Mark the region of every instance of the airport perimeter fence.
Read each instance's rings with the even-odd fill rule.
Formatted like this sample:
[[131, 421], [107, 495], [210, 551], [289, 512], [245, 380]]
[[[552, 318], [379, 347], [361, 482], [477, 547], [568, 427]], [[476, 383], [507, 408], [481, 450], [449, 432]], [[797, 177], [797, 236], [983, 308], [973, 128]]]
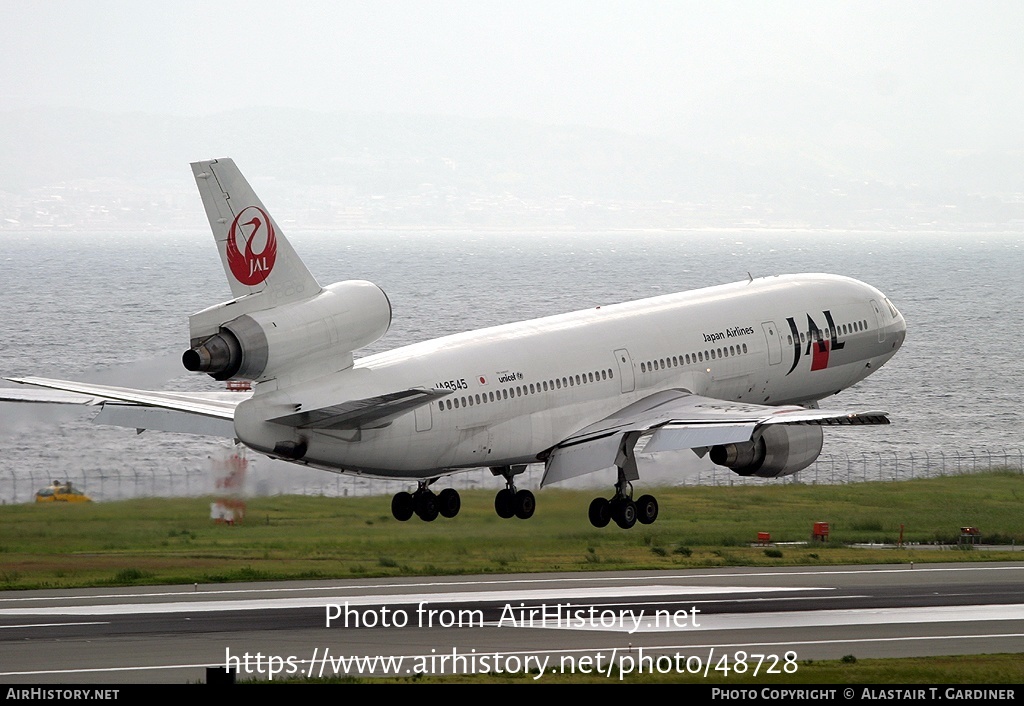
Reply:
[[793, 475], [777, 479], [767, 479], [739, 476], [726, 468], [720, 467], [700, 472], [678, 485], [741, 485], [785, 482], [813, 485], [838, 485], [858, 482], [881, 481], [895, 481], [1005, 470], [1011, 472], [1024, 474], [1024, 450], [1004, 450], [994, 451], [926, 451], [916, 452], [879, 451], [854, 454], [823, 454], [808, 468]]
[[[857, 454], [822, 454], [812, 466], [794, 475], [776, 479], [742, 477], [722, 467], [686, 473], [663, 485], [686, 486], [726, 486], [788, 483], [834, 485], [874, 481], [895, 481], [1003, 470], [1024, 474], [1024, 450], [907, 452], [864, 452]], [[191, 497], [224, 495], [217, 489], [211, 471], [197, 468], [154, 470], [117, 469], [74, 474], [69, 477], [52, 477], [40, 471], [22, 472], [0, 470], [0, 503], [7, 504], [33, 502], [37, 491], [50, 485], [53, 481], [68, 482], [97, 501], [152, 497]], [[386, 495], [416, 488], [411, 481], [383, 480], [306, 470], [301, 474], [261, 474], [257, 460], [253, 474], [245, 489], [246, 496], [307, 495], [334, 497], [352, 497]], [[440, 480], [433, 488], [453, 487], [459, 490], [481, 489], [497, 491], [502, 482], [487, 470], [452, 474]], [[530, 466], [516, 481], [518, 487], [537, 489], [543, 474], [543, 466]], [[641, 454], [640, 462], [642, 482], [644, 465], [651, 459]], [[667, 476], [662, 467], [659, 477]]]

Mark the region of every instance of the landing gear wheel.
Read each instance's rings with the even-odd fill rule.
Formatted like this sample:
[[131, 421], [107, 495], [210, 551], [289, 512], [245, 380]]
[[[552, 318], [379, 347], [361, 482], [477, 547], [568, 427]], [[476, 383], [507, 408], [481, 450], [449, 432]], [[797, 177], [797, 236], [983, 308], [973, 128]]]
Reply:
[[515, 476], [525, 472], [527, 466], [523, 464], [510, 465], [490, 468], [493, 475], [502, 477], [505, 482], [505, 488], [499, 491], [495, 497], [495, 510], [499, 517], [506, 519], [516, 516], [522, 519], [528, 519], [533, 516], [536, 508], [536, 501], [532, 492], [525, 490], [517, 490], [514, 480]]
[[637, 520], [637, 509], [635, 504], [631, 500], [623, 499], [616, 503], [613, 512], [613, 518], [618, 526], [623, 529], [629, 529], [633, 527]]
[[536, 501], [532, 492], [524, 489], [517, 492], [514, 497], [514, 514], [520, 519], [527, 520], [534, 514], [536, 507]]
[[407, 521], [411, 518], [414, 512], [414, 500], [412, 494], [402, 491], [394, 495], [391, 504], [391, 510], [395, 519], [402, 522]]
[[495, 495], [495, 510], [499, 517], [503, 519], [509, 519], [515, 515], [515, 497], [511, 491], [507, 489], [502, 489]]
[[591, 524], [597, 528], [602, 528], [607, 526], [611, 519], [611, 506], [608, 500], [604, 498], [598, 497], [591, 502], [588, 513]]
[[659, 507], [656, 499], [651, 495], [643, 495], [636, 501], [637, 521], [646, 525], [652, 524], [658, 518]]
[[438, 497], [439, 514], [446, 518], [453, 518], [457, 515], [461, 508], [461, 498], [457, 491], [451, 488], [448, 488], [441, 491]]
[[439, 508], [437, 496], [429, 490], [424, 490], [414, 495], [414, 508], [415, 512], [423, 521], [430, 522], [436, 519], [439, 513]]
[[627, 500], [626, 498], [620, 495], [615, 495], [608, 501], [609, 505], [610, 518], [617, 523], [621, 511], [621, 507]]

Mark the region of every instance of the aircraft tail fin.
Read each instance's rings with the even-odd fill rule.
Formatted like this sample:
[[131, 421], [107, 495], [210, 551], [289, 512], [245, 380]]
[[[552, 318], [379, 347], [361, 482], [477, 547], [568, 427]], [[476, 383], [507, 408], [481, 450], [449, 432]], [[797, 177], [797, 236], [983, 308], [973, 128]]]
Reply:
[[224, 158], [193, 163], [191, 167], [216, 241], [226, 276], [234, 298], [260, 294], [264, 309], [312, 297], [322, 289], [292, 248], [279, 227], [232, 160]]

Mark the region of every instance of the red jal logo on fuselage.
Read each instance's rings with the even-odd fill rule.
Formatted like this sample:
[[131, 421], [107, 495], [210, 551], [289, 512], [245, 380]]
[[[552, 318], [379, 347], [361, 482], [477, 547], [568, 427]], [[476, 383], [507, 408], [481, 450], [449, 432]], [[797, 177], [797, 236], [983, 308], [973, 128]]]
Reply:
[[801, 334], [793, 317], [786, 317], [790, 328], [794, 354], [792, 365], [787, 375], [793, 372], [797, 367], [802, 355], [811, 357], [811, 371], [826, 369], [829, 365], [830, 352], [842, 350], [845, 346], [845, 341], [839, 341], [839, 329], [835, 324], [830, 310], [823, 310], [823, 314], [828, 324], [826, 331], [830, 334], [826, 338], [808, 313], [806, 317], [807, 321], [806, 338], [806, 351], [802, 351], [803, 343], [801, 339]]
[[[241, 211], [234, 219], [229, 229], [227, 247], [227, 259], [232, 273], [239, 282], [249, 286], [259, 284], [266, 280], [275, 265], [277, 250], [276, 235], [270, 218], [260, 207], [250, 206]], [[262, 247], [257, 253], [254, 248], [262, 240]]]

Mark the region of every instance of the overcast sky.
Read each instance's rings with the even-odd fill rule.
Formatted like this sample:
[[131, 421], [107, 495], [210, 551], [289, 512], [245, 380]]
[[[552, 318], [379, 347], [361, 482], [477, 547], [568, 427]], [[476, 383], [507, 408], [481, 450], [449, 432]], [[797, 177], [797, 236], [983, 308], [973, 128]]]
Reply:
[[584, 2], [230, 2], [221, 0], [36, 2], [0, 0], [0, 110], [59, 106], [183, 115], [207, 114], [233, 108], [286, 106], [324, 110], [523, 118], [543, 123], [590, 125], [640, 133], [673, 132], [686, 123], [692, 140], [711, 139], [760, 124], [798, 130], [819, 120], [846, 123], [896, 139], [935, 139], [950, 147], [976, 148], [1021, 143], [1024, 3], [1016, 2]]

